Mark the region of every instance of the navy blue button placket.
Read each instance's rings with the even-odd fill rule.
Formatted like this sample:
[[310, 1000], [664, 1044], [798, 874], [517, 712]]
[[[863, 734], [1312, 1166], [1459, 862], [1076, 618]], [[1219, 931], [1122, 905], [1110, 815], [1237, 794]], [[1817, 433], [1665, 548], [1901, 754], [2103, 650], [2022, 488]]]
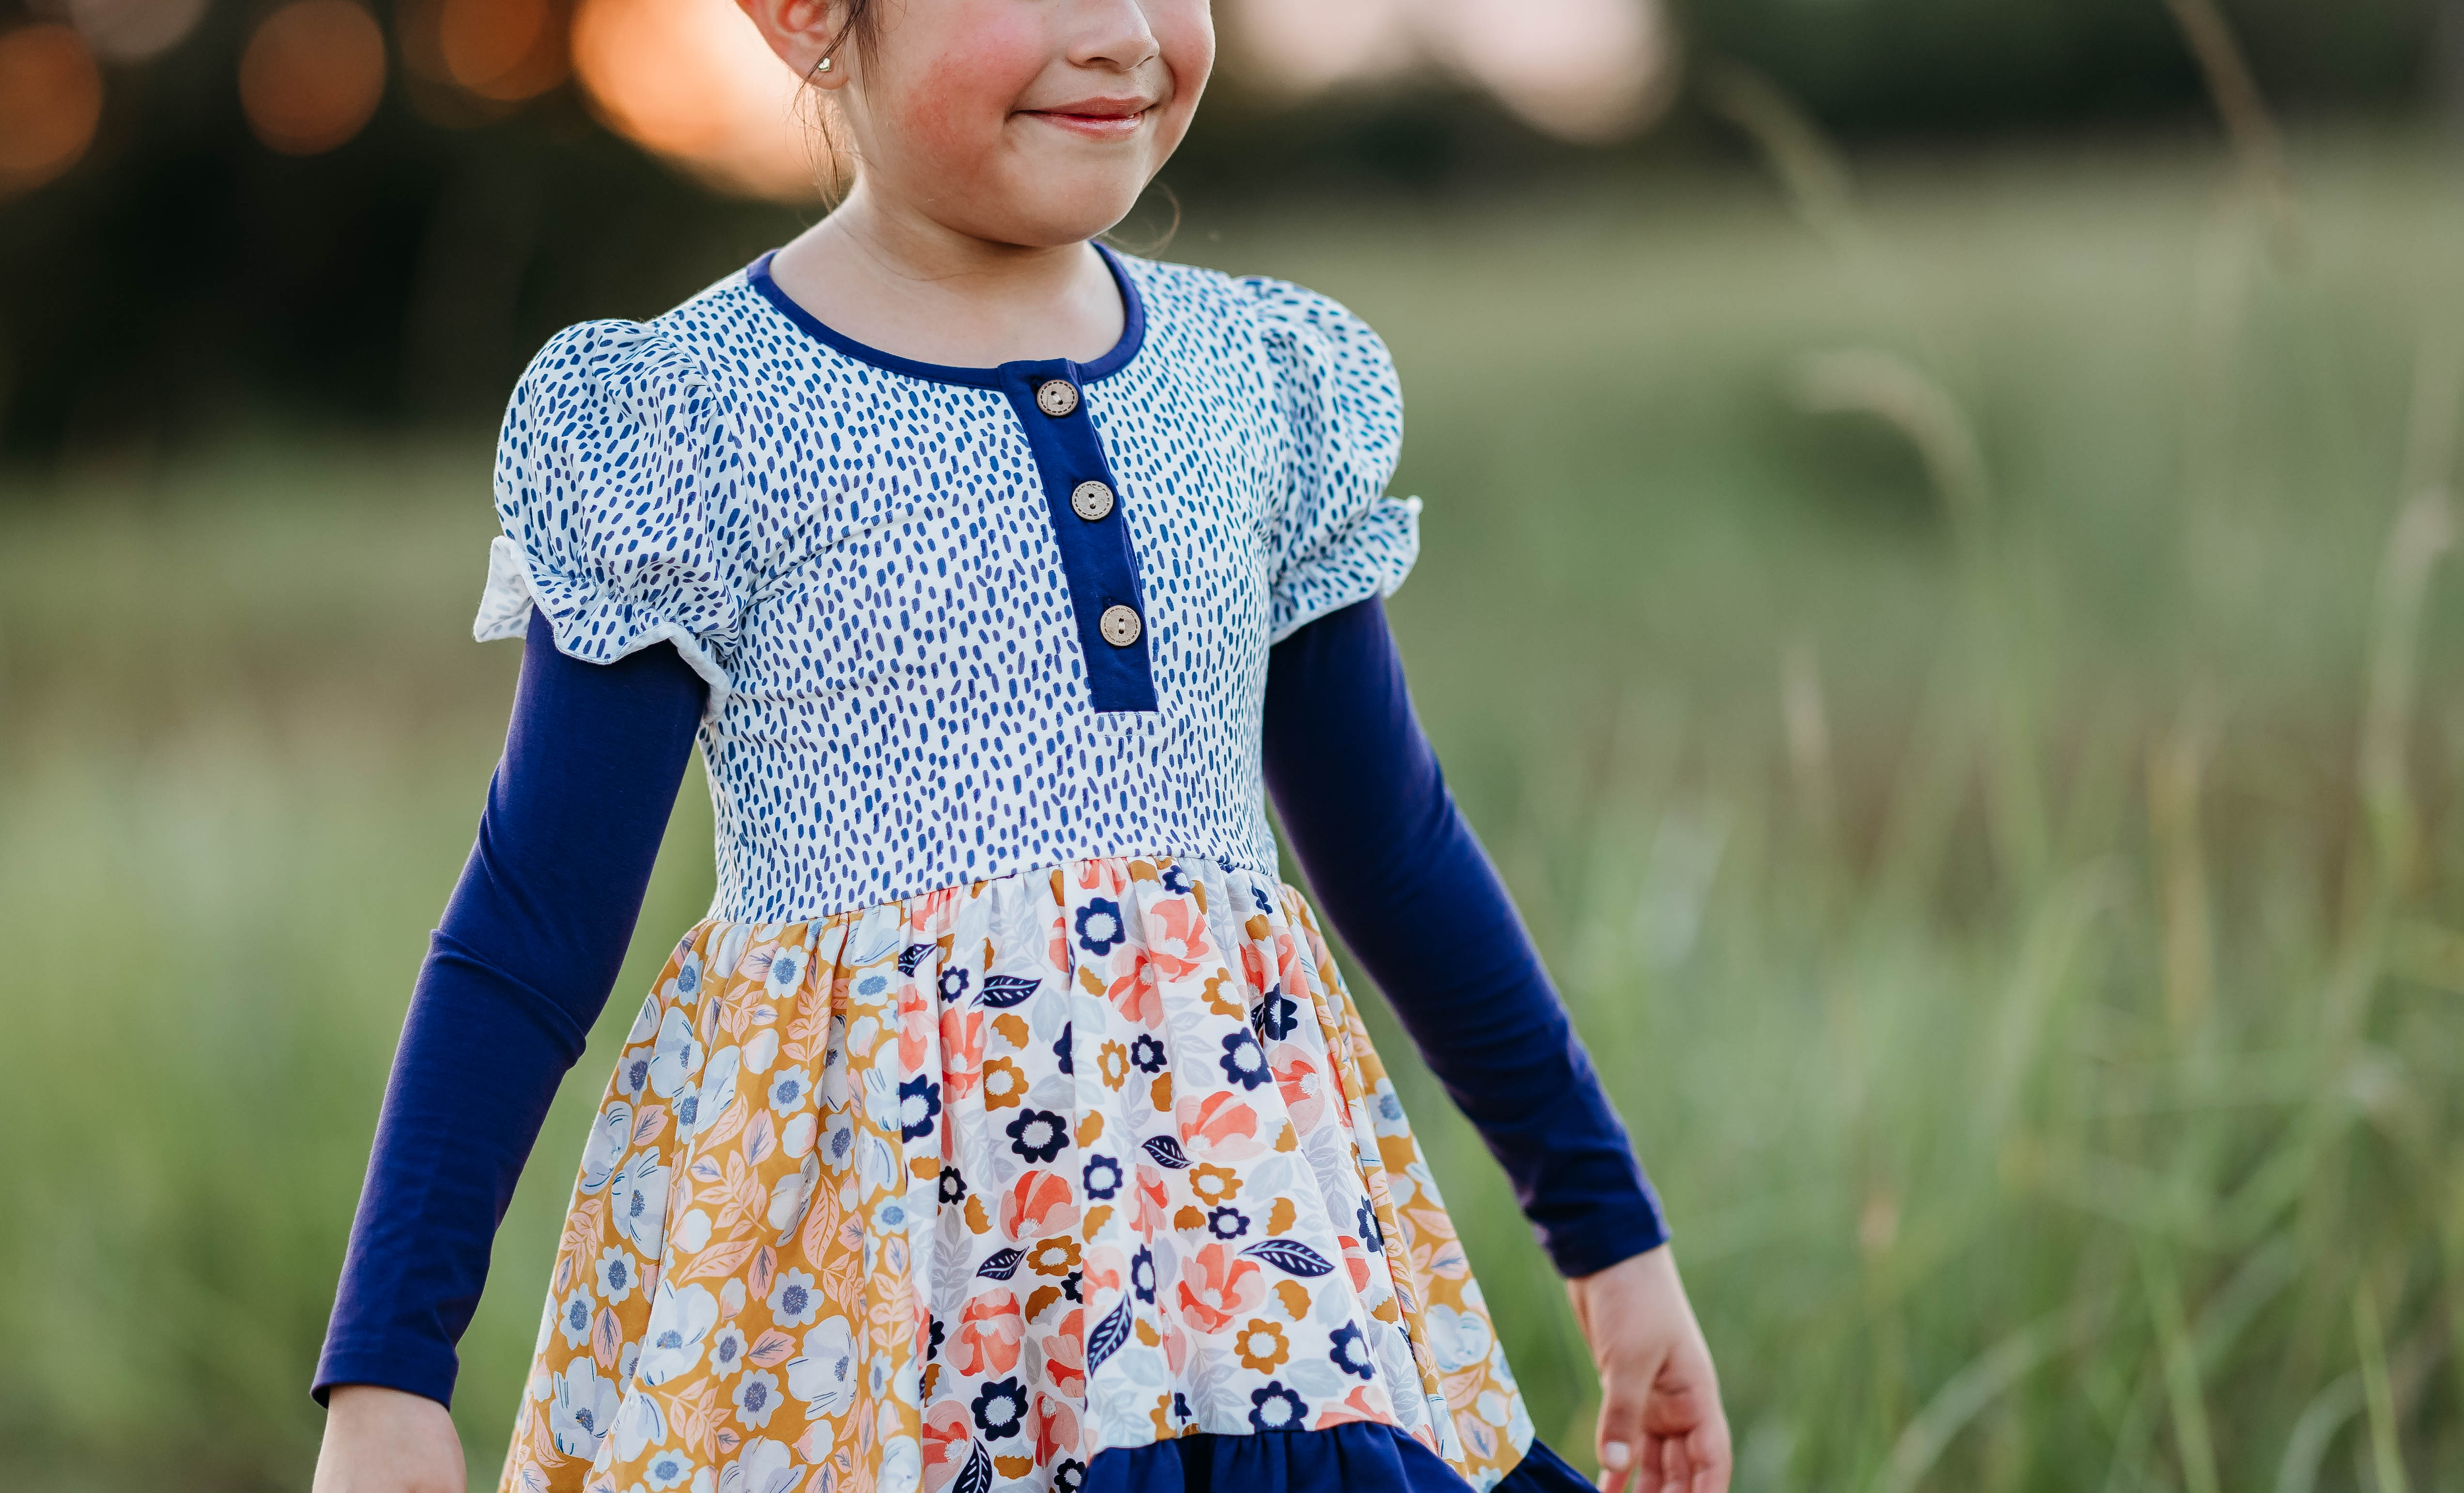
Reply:
[[[1152, 633], [1125, 514], [1128, 498], [1111, 472], [1089, 417], [1079, 365], [1067, 360], [1005, 362], [999, 370], [1001, 385], [1023, 427], [1039, 472], [1069, 593], [1076, 631], [1086, 662], [1092, 707], [1097, 712], [1155, 712], [1157, 708], [1148, 646]], [[1089, 481], [1104, 483], [1114, 496], [1098, 518], [1082, 517], [1071, 502], [1072, 492]], [[1134, 638], [1123, 645], [1107, 639], [1104, 619], [1113, 608], [1127, 608], [1136, 623]], [[1128, 631], [1115, 613], [1113, 630], [1116, 636]], [[1048, 387], [1058, 381], [1068, 393]]]

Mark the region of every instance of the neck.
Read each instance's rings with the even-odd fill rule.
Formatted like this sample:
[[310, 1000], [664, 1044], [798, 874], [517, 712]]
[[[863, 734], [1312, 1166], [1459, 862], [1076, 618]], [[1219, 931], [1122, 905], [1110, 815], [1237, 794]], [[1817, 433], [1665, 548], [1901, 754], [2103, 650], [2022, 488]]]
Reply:
[[1124, 311], [1111, 275], [1089, 243], [1027, 246], [988, 240], [951, 228], [916, 206], [868, 189], [862, 180], [838, 209], [779, 252], [771, 271], [781, 288], [822, 321], [859, 340], [917, 361], [980, 366], [1015, 360], [1064, 357], [1089, 362], [1113, 345], [1123, 330]]
[[979, 302], [1020, 302], [1065, 296], [1081, 276], [1091, 254], [1084, 242], [1043, 247], [1004, 243], [973, 235], [940, 222], [916, 206], [874, 191], [861, 179], [843, 204], [812, 231], [811, 236], [842, 242], [848, 252], [865, 257], [880, 274], [935, 288], [939, 295]]

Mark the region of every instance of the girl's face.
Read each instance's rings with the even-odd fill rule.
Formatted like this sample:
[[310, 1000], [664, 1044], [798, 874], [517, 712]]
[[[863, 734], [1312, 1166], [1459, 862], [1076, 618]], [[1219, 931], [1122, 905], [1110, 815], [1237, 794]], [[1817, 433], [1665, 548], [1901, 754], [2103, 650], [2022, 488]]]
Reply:
[[1047, 248], [1089, 239], [1119, 223], [1183, 138], [1211, 69], [1215, 45], [1208, 0], [873, 0], [869, 34], [863, 45], [836, 47], [829, 72], [811, 73], [847, 20], [844, 0], [738, 0], [784, 59], [832, 94], [842, 107], [865, 191], [970, 236], [1002, 244]]

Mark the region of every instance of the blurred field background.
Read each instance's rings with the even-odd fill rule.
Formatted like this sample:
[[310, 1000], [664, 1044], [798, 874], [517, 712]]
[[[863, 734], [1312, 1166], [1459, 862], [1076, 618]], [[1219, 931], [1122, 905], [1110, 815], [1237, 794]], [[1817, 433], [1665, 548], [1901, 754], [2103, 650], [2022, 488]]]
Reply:
[[[2443, 121], [2440, 13], [2409, 7], [1837, 4], [1636, 12], [1622, 74], [1467, 76], [1388, 7], [1330, 5], [1356, 51], [1290, 26], [1291, 55], [1352, 61], [1287, 98], [1233, 65], [1220, 123], [1175, 170], [1177, 258], [1292, 277], [1343, 298], [1385, 333], [1404, 373], [1411, 434], [1397, 489], [1426, 497], [1424, 560], [1394, 607], [1422, 709], [1464, 803], [1513, 884], [1662, 1190], [1725, 1381], [1749, 1491], [2464, 1489], [2464, 610], [2452, 489], [2464, 407], [2464, 145]], [[114, 61], [105, 5], [32, 11], [0, 36], [85, 37], [105, 91], [78, 154], [0, 204], [0, 1487], [55, 1490], [305, 1488], [319, 1418], [305, 1394], [397, 1024], [498, 747], [517, 650], [467, 642], [489, 535], [490, 408], [540, 336], [581, 315], [649, 315], [790, 232], [816, 209], [743, 196], [774, 152], [688, 154], [563, 75], [508, 100], [419, 76], [415, 7], [383, 14], [384, 92], [341, 141], [268, 136], [228, 76], [278, 10], [189, 6], [194, 33]], [[1416, 1070], [1408, 1091], [1545, 1437], [1588, 1466], [1591, 1375], [1560, 1291], [1475, 1140]], [[502, 1452], [569, 1175], [614, 1030], [567, 1088], [502, 1235], [455, 1406], [483, 1484]], [[710, 813], [697, 778], [686, 786], [619, 999], [706, 905]], [[2203, 75], [2179, 20], [2231, 21], [2240, 65]], [[1121, 236], [1137, 249], [1172, 219], [1160, 196]]]

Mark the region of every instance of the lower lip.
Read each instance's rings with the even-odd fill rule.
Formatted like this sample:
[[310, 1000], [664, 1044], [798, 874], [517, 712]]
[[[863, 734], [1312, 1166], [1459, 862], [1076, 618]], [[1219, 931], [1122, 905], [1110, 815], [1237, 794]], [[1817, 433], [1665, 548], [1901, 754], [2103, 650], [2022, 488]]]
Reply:
[[1086, 139], [1107, 141], [1126, 139], [1137, 133], [1143, 126], [1151, 111], [1142, 111], [1134, 115], [1107, 117], [1084, 116], [1044, 111], [1027, 111], [1029, 117], [1043, 121]]

